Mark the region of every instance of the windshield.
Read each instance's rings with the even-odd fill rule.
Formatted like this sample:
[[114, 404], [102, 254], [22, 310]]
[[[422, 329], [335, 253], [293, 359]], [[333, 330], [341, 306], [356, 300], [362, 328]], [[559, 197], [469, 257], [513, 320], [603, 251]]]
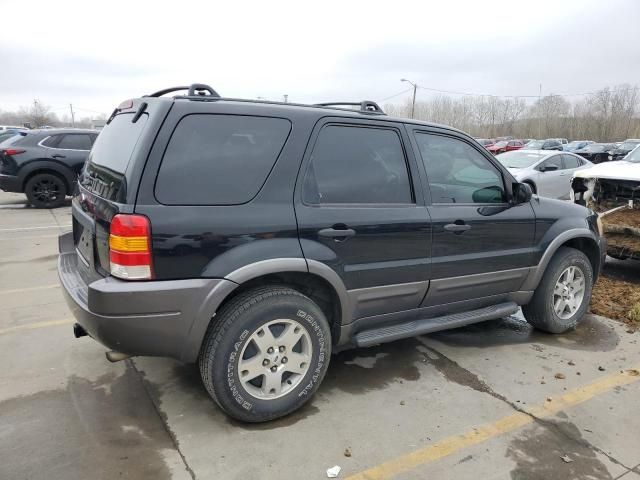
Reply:
[[536, 140], [528, 143], [525, 146], [526, 149], [541, 149], [544, 144], [544, 141], [540, 140]]
[[640, 163], [640, 146], [637, 146], [634, 150], [629, 153], [624, 159], [626, 161], [634, 163]]
[[570, 147], [580, 148], [581, 146], [585, 145], [585, 142], [579, 141], [573, 141], [569, 143], [568, 142], [567, 146]]
[[606, 147], [608, 147], [608, 145], [604, 145], [592, 144], [593, 145], [589, 145], [584, 149], [588, 152], [593, 153], [599, 153], [604, 152]]
[[631, 142], [624, 142], [617, 148], [621, 150], [626, 150], [628, 151], [634, 149], [638, 144], [639, 143]]
[[505, 141], [500, 141], [495, 144], [496, 147], [503, 147], [507, 145], [507, 142]]
[[523, 151], [510, 151], [496, 157], [500, 162], [503, 165], [508, 168], [525, 168], [530, 166], [537, 162], [544, 157], [544, 154], [535, 153]]

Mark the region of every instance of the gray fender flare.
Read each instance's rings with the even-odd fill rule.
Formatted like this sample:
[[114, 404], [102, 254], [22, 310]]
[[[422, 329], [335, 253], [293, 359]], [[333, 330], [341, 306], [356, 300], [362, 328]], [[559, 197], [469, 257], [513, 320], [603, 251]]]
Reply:
[[563, 231], [550, 242], [536, 267], [531, 268], [528, 276], [521, 288], [524, 291], [532, 291], [536, 289], [541, 280], [552, 257], [563, 244], [569, 240], [576, 238], [584, 238], [592, 240], [599, 245], [596, 235], [590, 230], [586, 228], [576, 228]]
[[346, 289], [341, 279], [329, 266], [317, 261], [300, 258], [277, 258], [256, 262], [242, 267], [226, 275], [224, 279], [218, 281], [206, 296], [195, 317], [187, 338], [181, 357], [183, 361], [188, 362], [196, 361], [205, 334], [210, 322], [218, 308], [227, 296], [242, 284], [255, 278], [269, 274], [285, 272], [298, 272], [309, 273], [319, 276], [329, 283], [337, 294], [341, 304], [341, 315], [340, 324], [349, 318], [350, 307]]

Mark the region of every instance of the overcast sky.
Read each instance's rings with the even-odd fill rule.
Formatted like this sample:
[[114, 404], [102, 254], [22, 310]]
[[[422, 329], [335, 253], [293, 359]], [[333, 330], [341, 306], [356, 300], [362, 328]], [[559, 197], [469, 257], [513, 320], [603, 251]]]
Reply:
[[[0, 110], [12, 110], [37, 98], [63, 115], [71, 101], [81, 117], [96, 112], [110, 112], [120, 101], [170, 86], [197, 82], [208, 83], [224, 96], [277, 99], [288, 93], [290, 101], [303, 102], [370, 99], [381, 101], [408, 88], [399, 78], [407, 78], [430, 88], [502, 95], [537, 95], [540, 82], [544, 93], [580, 93], [623, 83], [640, 84], [640, 0], [518, 0], [420, 1], [263, 1], [176, 1], [167, 2], [130, 0], [32, 1], [0, 0]], [[434, 95], [426, 90], [419, 90], [418, 96]], [[403, 94], [386, 102], [402, 102]]]

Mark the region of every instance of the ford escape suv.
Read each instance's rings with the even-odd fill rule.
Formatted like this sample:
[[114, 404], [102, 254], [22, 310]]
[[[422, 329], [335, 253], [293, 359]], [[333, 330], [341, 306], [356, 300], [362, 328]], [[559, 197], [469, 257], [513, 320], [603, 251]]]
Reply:
[[587, 310], [593, 283], [603, 262], [604, 248], [597, 215], [582, 206], [535, 196], [478, 143], [464, 133], [448, 127], [386, 116], [375, 103], [301, 105], [223, 98], [204, 84], [164, 90], [123, 103], [115, 109], [91, 150], [72, 203], [73, 231], [60, 237], [59, 275], [69, 305], [76, 317], [75, 336], [89, 335], [110, 349], [106, 356], [113, 361], [133, 355], [165, 356], [199, 364], [202, 380], [211, 396], [228, 415], [247, 422], [267, 421], [293, 412], [311, 398], [326, 373], [332, 352], [351, 347], [364, 347], [513, 314], [521, 306], [528, 322], [545, 332], [560, 333], [574, 327]]

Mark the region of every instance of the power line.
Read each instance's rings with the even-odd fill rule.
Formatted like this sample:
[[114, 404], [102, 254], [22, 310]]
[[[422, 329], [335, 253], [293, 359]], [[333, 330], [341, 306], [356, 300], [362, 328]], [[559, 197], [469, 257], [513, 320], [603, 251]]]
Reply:
[[[418, 85], [419, 89], [457, 95], [503, 98], [538, 98], [540, 95], [500, 95], [484, 93], [476, 93], [446, 90]], [[593, 95], [603, 90], [602, 88], [601, 90], [588, 92], [576, 93], [553, 94], [545, 95], [549, 97], [568, 96], [578, 96]], [[634, 87], [628, 87], [611, 90], [612, 93], [631, 90], [638, 90], [640, 87], [636, 86]]]
[[409, 88], [398, 93], [390, 96], [383, 99], [379, 100], [379, 102], [383, 102], [398, 96], [411, 91], [413, 90], [413, 88]]

